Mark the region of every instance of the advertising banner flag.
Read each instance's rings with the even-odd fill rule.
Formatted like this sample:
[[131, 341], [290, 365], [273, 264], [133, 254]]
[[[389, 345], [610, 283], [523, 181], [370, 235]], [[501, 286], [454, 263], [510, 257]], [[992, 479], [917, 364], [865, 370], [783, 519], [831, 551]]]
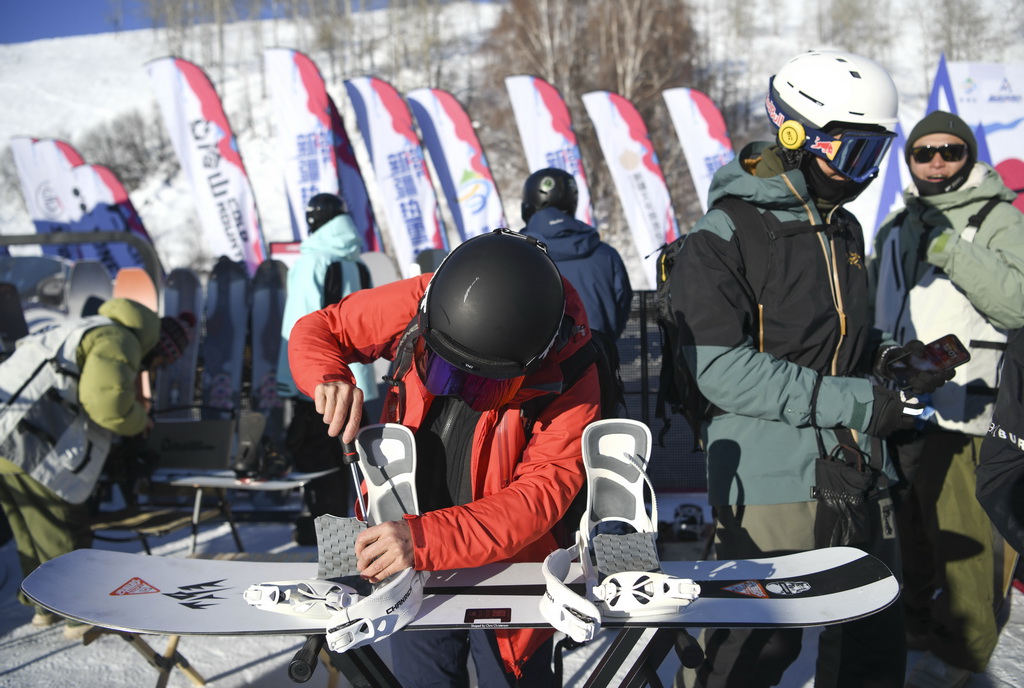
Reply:
[[714, 172], [734, 158], [734, 151], [725, 121], [718, 108], [706, 94], [692, 88], [671, 88], [662, 92], [669, 114], [681, 145], [702, 210], [706, 213], [709, 188]]
[[335, 153], [338, 161], [339, 175], [343, 195], [354, 223], [363, 238], [363, 252], [384, 251], [379, 226], [377, 222], [363, 176], [342, 118], [332, 98], [328, 102], [331, 110], [332, 130], [335, 136]]
[[307, 236], [305, 209], [308, 199], [320, 193], [339, 194], [339, 178], [334, 146], [327, 92], [319, 70], [309, 58], [295, 50], [272, 47], [264, 52], [268, 87], [277, 126], [277, 136], [282, 170], [291, 218], [292, 238], [299, 241]]
[[308, 200], [319, 193], [340, 194], [344, 200], [363, 239], [364, 250], [375, 250], [379, 245], [376, 225], [366, 190], [341, 119], [315, 63], [307, 56], [295, 50], [283, 48], [265, 49], [265, 60], [272, 103], [274, 108], [281, 162], [290, 213], [293, 240], [300, 241], [308, 235], [304, 211]]
[[979, 142], [979, 148], [986, 148], [990, 157], [986, 159], [979, 154], [979, 160], [989, 162], [999, 172], [1007, 186], [1019, 193], [1015, 205], [1024, 211], [1024, 63], [947, 62], [942, 54], [926, 111], [944, 110], [957, 114], [974, 130]]
[[345, 81], [346, 91], [356, 114], [357, 124], [367, 149], [384, 205], [393, 254], [404, 277], [420, 274], [415, 259], [421, 251], [428, 249], [450, 249], [440, 217], [437, 199], [419, 138], [413, 129], [411, 113], [405, 102], [391, 85], [376, 77], [360, 77]]
[[153, 60], [146, 64], [168, 132], [183, 169], [191, 183], [197, 211], [206, 238], [215, 256], [226, 256], [232, 260], [246, 263], [250, 275], [254, 275], [258, 266], [267, 256], [254, 196], [238, 147], [220, 100], [210, 80], [200, 67], [181, 58], [166, 57]]
[[543, 79], [529, 74], [506, 77], [505, 82], [526, 156], [528, 168], [531, 173], [549, 167], [562, 169], [574, 175], [579, 191], [579, 200], [576, 213], [577, 219], [590, 225], [594, 224], [589, 188], [569, 110], [562, 96], [556, 88]]
[[[84, 162], [80, 154], [67, 142], [54, 139], [38, 139], [31, 137], [13, 137], [10, 142], [18, 175], [29, 214], [39, 234], [62, 231], [70, 231], [72, 220], [76, 218], [79, 210], [74, 198], [71, 170]], [[72, 245], [42, 245], [42, 254], [74, 259], [81, 257], [80, 246]]]
[[639, 256], [642, 262], [649, 289], [656, 288], [656, 270], [659, 248], [679, 236], [678, 226], [665, 179], [656, 153], [641, 115], [629, 101], [617, 94], [606, 91], [595, 91], [583, 95], [582, 99], [587, 112], [594, 125], [598, 140], [617, 190]]
[[[110, 169], [102, 165], [86, 164], [72, 168], [75, 199], [79, 209], [71, 225], [71, 231], [80, 232], [105, 231], [125, 231], [150, 243], [150, 239], [122, 183]], [[145, 263], [135, 247], [125, 242], [95, 242], [80, 245], [81, 257], [98, 261], [106, 267], [112, 279], [122, 267], [145, 267]]]
[[468, 114], [452, 94], [436, 88], [420, 88], [405, 94], [411, 109], [419, 125], [425, 147], [429, 153], [462, 241], [507, 225], [501, 200], [481, 144]]

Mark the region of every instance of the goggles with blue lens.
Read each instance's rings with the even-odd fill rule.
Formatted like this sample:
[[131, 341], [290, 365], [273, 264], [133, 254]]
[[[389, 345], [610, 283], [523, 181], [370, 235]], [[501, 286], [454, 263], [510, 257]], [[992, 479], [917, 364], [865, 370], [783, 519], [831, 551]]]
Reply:
[[479, 412], [496, 409], [510, 402], [520, 388], [524, 379], [524, 375], [502, 379], [492, 378], [472, 373], [465, 369], [449, 362], [433, 351], [420, 338], [416, 345], [416, 356], [421, 365], [420, 370], [423, 382], [428, 392], [435, 396], [455, 396], [462, 400], [474, 410]]
[[831, 133], [816, 129], [790, 118], [772, 98], [771, 85], [765, 102], [769, 117], [778, 129], [778, 140], [783, 147], [790, 150], [805, 150], [824, 160], [835, 171], [856, 183], [862, 183], [876, 176], [881, 162], [895, 137], [895, 133], [883, 130], [877, 131], [868, 131], [861, 129], [844, 129]]

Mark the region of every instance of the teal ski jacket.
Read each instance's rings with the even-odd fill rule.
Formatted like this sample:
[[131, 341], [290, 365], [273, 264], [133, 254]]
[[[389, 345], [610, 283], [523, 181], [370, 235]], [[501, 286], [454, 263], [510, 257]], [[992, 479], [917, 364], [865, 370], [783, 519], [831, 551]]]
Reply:
[[[873, 411], [873, 384], [867, 377], [883, 335], [871, 325], [862, 230], [853, 215], [839, 206], [823, 218], [809, 196], [803, 174], [795, 169], [772, 176], [755, 176], [766, 152], [777, 161], [767, 142], [749, 144], [739, 155], [715, 174], [709, 193], [710, 210], [694, 226], [682, 246], [670, 278], [672, 308], [680, 325], [683, 355], [703, 393], [718, 409], [700, 428], [706, 451], [709, 498], [711, 505], [774, 504], [811, 501], [816, 459], [839, 445], [835, 430], [843, 427], [853, 432], [853, 441], [895, 480], [883, 443], [864, 435]], [[782, 227], [768, 243], [767, 273], [762, 291], [754, 293], [730, 216], [713, 204], [724, 196], [737, 197], [776, 217]]]
[[[331, 219], [302, 242], [299, 257], [290, 268], [288, 274], [286, 302], [282, 320], [282, 342], [278, 363], [278, 396], [310, 400], [299, 391], [293, 379], [288, 359], [288, 342], [293, 325], [302, 317], [323, 307], [325, 278], [330, 265], [339, 261], [342, 266], [342, 297], [362, 288], [358, 267], [361, 254], [361, 240], [350, 215], [343, 214]], [[373, 365], [353, 364], [352, 369], [357, 385], [364, 393], [364, 400], [369, 401], [379, 397]]]

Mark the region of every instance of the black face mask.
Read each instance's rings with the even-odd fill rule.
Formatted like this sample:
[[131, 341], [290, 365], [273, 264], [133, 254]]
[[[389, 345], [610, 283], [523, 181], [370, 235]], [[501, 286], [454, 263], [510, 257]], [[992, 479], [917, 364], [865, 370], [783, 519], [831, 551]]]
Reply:
[[961, 169], [955, 174], [944, 180], [934, 182], [920, 179], [912, 174], [913, 181], [918, 191], [920, 196], [924, 197], [946, 193], [954, 191], [960, 188], [967, 179], [974, 165], [973, 156], [969, 156], [967, 161]]
[[805, 155], [800, 167], [805, 177], [810, 192], [815, 199], [819, 209], [830, 209], [853, 200], [858, 197], [870, 182], [870, 180], [860, 183], [844, 178], [840, 180], [833, 179], [826, 174], [817, 163], [817, 158], [812, 155]]

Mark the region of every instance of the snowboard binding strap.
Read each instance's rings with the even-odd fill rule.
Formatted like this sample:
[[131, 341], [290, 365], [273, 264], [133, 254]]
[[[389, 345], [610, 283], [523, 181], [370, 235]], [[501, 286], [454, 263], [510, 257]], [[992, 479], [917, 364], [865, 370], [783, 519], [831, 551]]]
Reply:
[[[608, 419], [592, 423], [583, 431], [582, 450], [587, 477], [587, 509], [580, 522], [576, 545], [566, 550], [556, 550], [545, 559], [542, 570], [547, 584], [546, 593], [540, 604], [541, 611], [550, 624], [577, 642], [587, 642], [600, 630], [602, 616], [625, 617], [677, 612], [700, 596], [700, 587], [691, 580], [677, 578], [662, 573], [656, 546], [657, 507], [646, 469], [651, 443], [651, 433], [645, 424], [626, 419]], [[585, 583], [585, 595], [577, 594], [566, 585], [571, 561], [579, 557]], [[651, 515], [646, 512], [644, 485], [650, 487]]]
[[[405, 626], [415, 618], [421, 604], [428, 573], [406, 569], [377, 584], [370, 584], [359, 575], [355, 554], [355, 540], [367, 524], [357, 519], [326, 515], [315, 518], [319, 555], [317, 579], [305, 581], [288, 581], [250, 586], [244, 593], [247, 602], [260, 609], [326, 620], [326, 642], [331, 651], [342, 652], [380, 640]], [[419, 514], [415, 483], [416, 454], [414, 437], [407, 427], [396, 424], [380, 424], [364, 427], [356, 438], [356, 448], [367, 491], [366, 521], [372, 525], [400, 519], [406, 514]]]

